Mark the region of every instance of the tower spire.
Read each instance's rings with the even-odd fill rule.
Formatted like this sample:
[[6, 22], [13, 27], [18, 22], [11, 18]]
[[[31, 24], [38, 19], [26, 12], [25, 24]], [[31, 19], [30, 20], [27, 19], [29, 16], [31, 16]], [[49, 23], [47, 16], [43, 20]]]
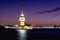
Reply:
[[22, 16], [24, 16], [23, 9], [22, 7], [21, 17]]
[[23, 26], [25, 25], [25, 17], [23, 11], [23, 7], [21, 13], [19, 20], [20, 21], [20, 25]]
[[22, 14], [23, 12], [23, 7], [22, 9]]

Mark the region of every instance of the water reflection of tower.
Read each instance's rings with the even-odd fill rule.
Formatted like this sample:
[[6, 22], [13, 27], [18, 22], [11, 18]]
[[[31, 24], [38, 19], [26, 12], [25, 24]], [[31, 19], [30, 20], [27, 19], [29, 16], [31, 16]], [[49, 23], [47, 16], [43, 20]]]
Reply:
[[23, 13], [23, 8], [20, 16], [19, 21], [21, 27], [24, 27], [25, 23], [25, 17]]

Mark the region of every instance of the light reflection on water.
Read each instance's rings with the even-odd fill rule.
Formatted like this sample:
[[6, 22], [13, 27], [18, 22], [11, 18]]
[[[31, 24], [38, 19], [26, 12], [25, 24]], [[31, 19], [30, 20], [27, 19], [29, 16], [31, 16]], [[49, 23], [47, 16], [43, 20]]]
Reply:
[[26, 34], [27, 30], [16, 30], [19, 32], [19, 36], [18, 40], [26, 40], [27, 35]]

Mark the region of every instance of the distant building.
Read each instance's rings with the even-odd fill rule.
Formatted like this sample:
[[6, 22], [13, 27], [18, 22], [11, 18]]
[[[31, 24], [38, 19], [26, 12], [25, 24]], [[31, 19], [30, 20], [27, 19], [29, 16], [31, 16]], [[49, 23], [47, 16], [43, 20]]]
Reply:
[[58, 25], [57, 23], [56, 25], [53, 26], [55, 27], [60, 27], [59, 23]]

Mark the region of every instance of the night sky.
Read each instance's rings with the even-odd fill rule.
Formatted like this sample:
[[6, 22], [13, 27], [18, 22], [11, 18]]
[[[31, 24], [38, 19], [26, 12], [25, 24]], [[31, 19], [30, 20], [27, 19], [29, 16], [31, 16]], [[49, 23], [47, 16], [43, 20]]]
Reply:
[[0, 24], [17, 24], [18, 22], [18, 20], [20, 16], [21, 12], [21, 8], [23, 7], [25, 16], [26, 18], [26, 23], [27, 23], [35, 25], [43, 25], [52, 24], [50, 25], [55, 24], [60, 24], [60, 0], [0, 0]]

